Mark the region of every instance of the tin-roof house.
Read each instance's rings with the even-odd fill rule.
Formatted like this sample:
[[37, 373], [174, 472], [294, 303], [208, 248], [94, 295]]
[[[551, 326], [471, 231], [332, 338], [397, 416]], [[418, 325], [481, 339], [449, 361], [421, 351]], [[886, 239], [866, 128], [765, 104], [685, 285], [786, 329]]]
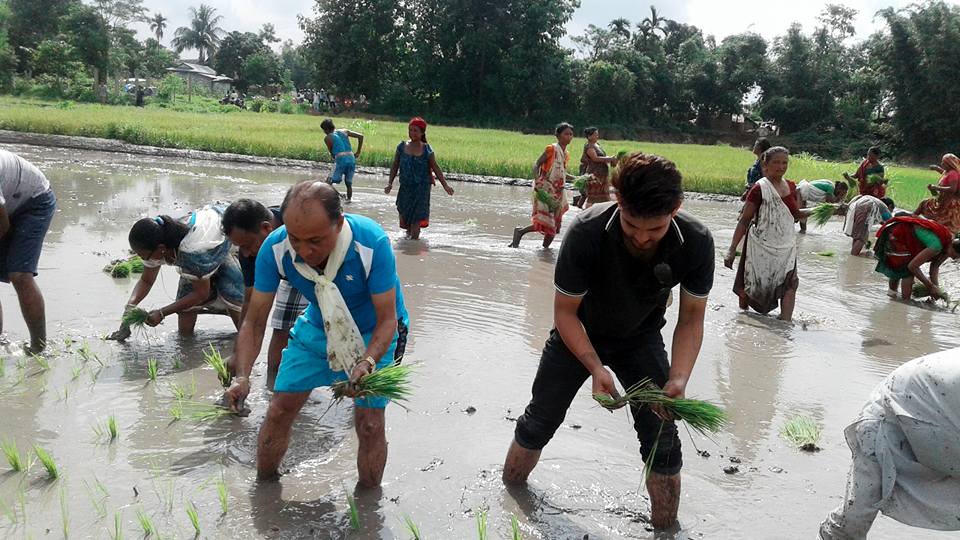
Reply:
[[168, 71], [176, 74], [192, 85], [198, 87], [205, 88], [217, 93], [224, 93], [229, 91], [234, 79], [216, 73], [212, 68], [201, 64], [185, 61], [180, 61], [175, 67], [167, 68]]

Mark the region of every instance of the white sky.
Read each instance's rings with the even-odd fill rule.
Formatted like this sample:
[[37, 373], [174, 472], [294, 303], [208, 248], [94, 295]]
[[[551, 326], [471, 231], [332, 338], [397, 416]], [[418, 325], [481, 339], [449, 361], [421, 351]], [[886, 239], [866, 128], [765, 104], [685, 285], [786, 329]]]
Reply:
[[[874, 21], [874, 15], [878, 10], [891, 6], [900, 9], [914, 2], [905, 0], [852, 0], [829, 2], [794, 0], [686, 0], [669, 2], [645, 0], [581, 0], [581, 4], [567, 28], [569, 34], [579, 34], [590, 24], [604, 26], [612, 19], [623, 17], [635, 23], [650, 15], [649, 5], [655, 5], [661, 16], [700, 27], [706, 35], [714, 35], [718, 41], [729, 35], [749, 31], [757, 32], [770, 40], [784, 32], [792, 22], [800, 22], [808, 32], [816, 25], [816, 17], [827, 3], [840, 3], [860, 11], [857, 19], [858, 37], [863, 38], [882, 26], [879, 20]], [[186, 25], [189, 20], [188, 8], [204, 2], [214, 7], [225, 18], [220, 26], [226, 30], [257, 31], [264, 22], [275, 24], [278, 37], [299, 42], [304, 38], [297, 23], [297, 14], [312, 16], [314, 3], [310, 0], [273, 0], [268, 2], [249, 0], [158, 0], [146, 3], [152, 11], [164, 14], [170, 20], [162, 42], [168, 45], [177, 27]], [[146, 24], [137, 24], [141, 38], [148, 37], [149, 32]], [[563, 44], [572, 46], [567, 37]], [[957, 5], [960, 0], [952, 0]]]

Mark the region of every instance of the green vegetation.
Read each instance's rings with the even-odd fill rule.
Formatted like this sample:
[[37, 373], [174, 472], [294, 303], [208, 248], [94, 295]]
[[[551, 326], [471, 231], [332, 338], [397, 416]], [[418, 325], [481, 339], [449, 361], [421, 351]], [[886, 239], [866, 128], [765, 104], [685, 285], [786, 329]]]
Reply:
[[821, 203], [812, 210], [810, 216], [810, 220], [819, 227], [821, 227], [828, 223], [833, 216], [836, 210], [836, 206], [828, 203]]
[[361, 528], [361, 524], [359, 516], [359, 512], [354, 497], [348, 493], [346, 495], [349, 511], [349, 521], [351, 529], [358, 532]]
[[686, 422], [697, 431], [702, 433], [719, 431], [726, 422], [726, 414], [724, 410], [713, 404], [705, 401], [690, 399], [671, 398], [665, 395], [662, 389], [652, 382], [649, 378], [645, 378], [627, 389], [623, 395], [616, 398], [603, 394], [594, 394], [594, 399], [603, 407], [612, 411], [623, 407], [629, 404], [640, 406], [660, 406], [677, 418]]
[[121, 262], [114, 265], [110, 271], [111, 277], [118, 278], [124, 278], [128, 277], [132, 273], [132, 269], [131, 265], [127, 262]]
[[51, 368], [49, 362], [44, 356], [36, 354], [31, 354], [31, 358], [36, 362], [41, 372], [47, 371]]
[[69, 538], [69, 511], [66, 494], [66, 482], [61, 482], [59, 492], [59, 498], [61, 514], [61, 522], [64, 539]]
[[85, 339], [77, 352], [81, 357], [84, 362], [89, 362], [91, 359], [96, 361], [102, 366], [104, 365], [97, 355], [91, 351]]
[[0, 442], [0, 448], [5, 456], [11, 469], [16, 472], [23, 472], [26, 468], [26, 460], [21, 454], [14, 440]]
[[225, 480], [221, 473], [221, 477], [217, 482], [216, 486], [218, 497], [221, 507], [222, 514], [226, 514], [228, 510], [229, 500], [227, 488]]
[[818, 443], [821, 437], [821, 428], [813, 418], [801, 416], [797, 416], [790, 419], [785, 423], [780, 432], [781, 436], [794, 445], [802, 450], [811, 452], [819, 450]]
[[511, 540], [523, 540], [520, 527], [519, 522], [516, 515], [511, 515]]
[[118, 428], [115, 416], [110, 415], [102, 425], [98, 423], [93, 425], [93, 430], [98, 439], [106, 437], [112, 442], [118, 438]]
[[337, 382], [331, 386], [335, 400], [342, 400], [351, 387], [356, 391], [356, 397], [360, 398], [367, 397], [384, 397], [396, 402], [400, 402], [408, 400], [412, 392], [410, 385], [410, 379], [413, 369], [408, 365], [392, 365], [376, 370], [360, 379], [355, 386], [348, 381]]
[[158, 373], [158, 361], [155, 359], [147, 359], [147, 371], [149, 380], [154, 381], [156, 380]]
[[136, 514], [137, 520], [143, 532], [144, 537], [148, 537], [156, 533], [156, 529], [154, 524], [151, 518], [140, 509], [138, 509]]
[[478, 540], [488, 540], [488, 533], [487, 526], [488, 516], [487, 511], [483, 510], [479, 510], [476, 516], [476, 520], [478, 535]]
[[55, 479], [59, 478], [60, 474], [57, 464], [53, 457], [44, 449], [38, 445], [34, 445], [34, 452], [46, 471], [49, 479]]
[[111, 536], [113, 540], [122, 540], [123, 536], [122, 534], [123, 530], [122, 523], [122, 510], [116, 510], [114, 518], [114, 530]]
[[[0, 97], [0, 129], [32, 132], [109, 138], [137, 144], [329, 162], [329, 153], [320, 150], [323, 135], [316, 117], [262, 115], [244, 112], [219, 116], [214, 120], [206, 114], [80, 104], [68, 111], [51, 107], [49, 102]], [[440, 166], [446, 171], [483, 175], [528, 178], [533, 163], [547, 145], [555, 141], [553, 136], [527, 135], [509, 131], [439, 126], [430, 126], [430, 133]], [[624, 150], [649, 152], [664, 156], [675, 162], [684, 176], [685, 189], [689, 191], [741, 195], [745, 171], [755, 158], [748, 150], [719, 145], [714, 146], [616, 141], [604, 141], [608, 152]], [[359, 164], [386, 167], [391, 166], [397, 142], [406, 139], [406, 124], [401, 122], [367, 121], [346, 117], [336, 117], [338, 127], [365, 129], [366, 142]], [[902, 207], [910, 207], [929, 196], [925, 185], [937, 181], [938, 175], [930, 170], [893, 166], [886, 167], [891, 180], [889, 194]], [[855, 172], [857, 162], [833, 163], [801, 154], [792, 156], [787, 176], [791, 179], [840, 179], [843, 172]], [[576, 155], [581, 138], [570, 145]]]
[[417, 525], [409, 515], [404, 515], [403, 518], [404, 525], [408, 532], [411, 536], [412, 540], [421, 540], [421, 533]]
[[137, 328], [141, 328], [145, 325], [149, 315], [147, 311], [138, 307], [134, 307], [127, 310], [122, 317], [121, 321], [124, 326]]
[[217, 374], [219, 380], [225, 389], [231, 385], [231, 376], [228, 368], [220, 352], [211, 344], [209, 344], [209, 351], [204, 351], [204, 360], [206, 364], [214, 369]]
[[199, 521], [199, 514], [197, 509], [195, 505], [191, 502], [185, 504], [185, 511], [188, 517], [190, 522], [194, 529], [196, 537], [201, 534], [201, 529]]

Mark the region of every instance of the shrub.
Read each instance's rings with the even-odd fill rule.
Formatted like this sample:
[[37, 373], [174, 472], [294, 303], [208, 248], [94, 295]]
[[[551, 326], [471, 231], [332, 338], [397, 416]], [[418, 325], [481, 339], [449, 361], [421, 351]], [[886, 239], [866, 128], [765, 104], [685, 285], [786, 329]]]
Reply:
[[264, 106], [264, 100], [258, 96], [257, 98], [253, 99], [248, 106], [249, 110], [253, 112], [260, 113]]
[[281, 100], [279, 107], [279, 112], [283, 114], [294, 114], [295, 110], [294, 105], [291, 101], [287, 100]]
[[309, 103], [301, 103], [297, 105], [297, 110], [298, 114], [309, 114], [312, 110], [312, 105]]
[[269, 100], [264, 102], [263, 112], [270, 112], [275, 113], [279, 111], [279, 103], [275, 101]]

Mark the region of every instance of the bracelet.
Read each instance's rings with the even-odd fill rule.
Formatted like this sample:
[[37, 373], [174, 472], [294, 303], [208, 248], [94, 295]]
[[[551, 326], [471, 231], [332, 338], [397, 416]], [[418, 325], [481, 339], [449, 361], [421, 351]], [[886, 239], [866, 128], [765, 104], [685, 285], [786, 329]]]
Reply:
[[375, 370], [376, 368], [376, 362], [371, 356], [367, 356], [363, 361], [369, 363], [371, 370]]
[[241, 380], [245, 381], [249, 383], [249, 377], [247, 376], [234, 376], [233, 379], [236, 382], [240, 382]]

